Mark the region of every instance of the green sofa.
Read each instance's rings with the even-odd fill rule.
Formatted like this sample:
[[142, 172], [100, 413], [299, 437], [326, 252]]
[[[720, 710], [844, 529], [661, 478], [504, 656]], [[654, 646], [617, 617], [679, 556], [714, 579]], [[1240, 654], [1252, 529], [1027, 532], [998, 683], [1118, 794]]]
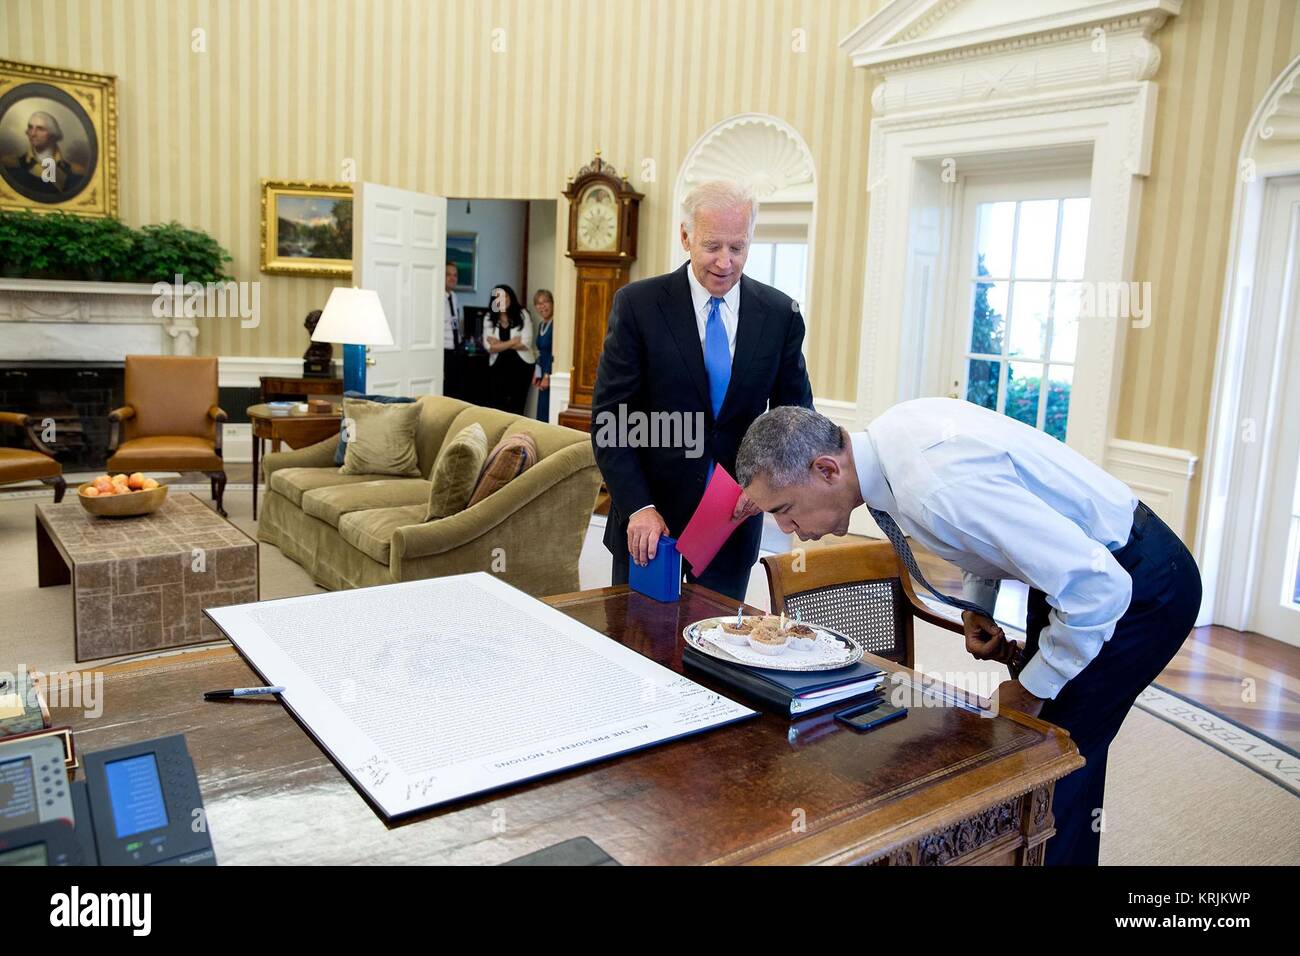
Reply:
[[[485, 570], [537, 597], [579, 590], [578, 562], [601, 481], [588, 434], [440, 396], [423, 396], [416, 438], [421, 478], [342, 475], [334, 463], [338, 436], [307, 448], [270, 454], [262, 462], [267, 488], [257, 536], [303, 566], [322, 587], [338, 590]], [[537, 443], [539, 461], [505, 487], [458, 514], [426, 522], [424, 518], [431, 488], [428, 478], [444, 441], [475, 421], [484, 427], [490, 449], [505, 435], [528, 431]]]

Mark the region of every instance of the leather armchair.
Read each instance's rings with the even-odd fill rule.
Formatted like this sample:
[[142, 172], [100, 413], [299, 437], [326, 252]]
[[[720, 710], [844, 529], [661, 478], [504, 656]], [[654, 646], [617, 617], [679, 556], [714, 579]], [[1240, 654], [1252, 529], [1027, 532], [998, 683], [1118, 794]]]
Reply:
[[8, 425], [24, 429], [35, 450], [20, 448], [0, 447], [0, 485], [37, 479], [55, 489], [54, 503], [60, 503], [66, 490], [66, 482], [62, 474], [62, 465], [53, 457], [54, 451], [42, 439], [32, 418], [22, 413], [10, 412], [0, 412], [0, 425]]
[[210, 478], [212, 496], [219, 514], [226, 516], [223, 500], [226, 477], [222, 455], [222, 423], [228, 418], [218, 403], [218, 366], [216, 357], [144, 356], [125, 356], [124, 406], [111, 412], [108, 471], [129, 473], [139, 471], [201, 471]]

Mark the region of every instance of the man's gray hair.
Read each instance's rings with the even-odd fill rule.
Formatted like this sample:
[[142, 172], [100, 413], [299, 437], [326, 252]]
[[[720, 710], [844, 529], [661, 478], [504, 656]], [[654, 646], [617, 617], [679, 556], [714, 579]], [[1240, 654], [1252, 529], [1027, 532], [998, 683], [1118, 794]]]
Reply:
[[62, 141], [63, 135], [60, 125], [55, 117], [46, 111], [39, 110], [32, 113], [29, 119], [29, 123], [39, 117], [43, 119], [45, 127], [49, 132], [53, 141], [57, 143]]
[[736, 461], [736, 480], [743, 487], [748, 487], [758, 476], [763, 476], [774, 491], [802, 483], [808, 479], [812, 462], [820, 456], [837, 454], [844, 448], [844, 434], [839, 426], [816, 411], [797, 406], [782, 406], [770, 410], [755, 420], [748, 429], [738, 451]]
[[700, 209], [727, 210], [747, 206], [750, 210], [748, 234], [752, 241], [758, 209], [758, 202], [752, 190], [744, 184], [732, 181], [719, 180], [700, 183], [692, 188], [683, 199], [681, 208], [682, 222], [688, 236], [694, 235], [695, 217]]

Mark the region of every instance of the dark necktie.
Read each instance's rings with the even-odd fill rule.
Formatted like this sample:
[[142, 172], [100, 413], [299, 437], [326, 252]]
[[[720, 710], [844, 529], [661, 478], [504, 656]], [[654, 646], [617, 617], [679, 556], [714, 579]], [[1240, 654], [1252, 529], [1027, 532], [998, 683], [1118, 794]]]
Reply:
[[458, 318], [456, 311], [452, 293], [447, 292], [447, 303], [452, 317], [453, 337], [454, 348], [459, 348], [461, 338]]
[[[868, 509], [873, 518], [889, 540], [895, 551], [902, 560], [909, 574], [938, 600], [951, 606], [991, 618], [991, 613], [973, 602], [943, 594], [928, 583], [920, 569], [901, 529], [895, 520], [886, 512], [867, 505]], [[1007, 664], [1012, 677], [1017, 677], [1025, 662], [1022, 647], [1014, 642], [1009, 642], [1015, 649], [1012, 660]]]

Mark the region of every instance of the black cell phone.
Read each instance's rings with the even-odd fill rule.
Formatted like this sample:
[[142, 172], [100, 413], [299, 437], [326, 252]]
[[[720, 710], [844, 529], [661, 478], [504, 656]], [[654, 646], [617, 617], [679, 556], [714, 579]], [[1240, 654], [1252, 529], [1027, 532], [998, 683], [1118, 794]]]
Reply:
[[906, 716], [908, 708], [894, 705], [883, 699], [876, 699], [834, 714], [835, 719], [860, 732], [867, 731], [883, 724]]

